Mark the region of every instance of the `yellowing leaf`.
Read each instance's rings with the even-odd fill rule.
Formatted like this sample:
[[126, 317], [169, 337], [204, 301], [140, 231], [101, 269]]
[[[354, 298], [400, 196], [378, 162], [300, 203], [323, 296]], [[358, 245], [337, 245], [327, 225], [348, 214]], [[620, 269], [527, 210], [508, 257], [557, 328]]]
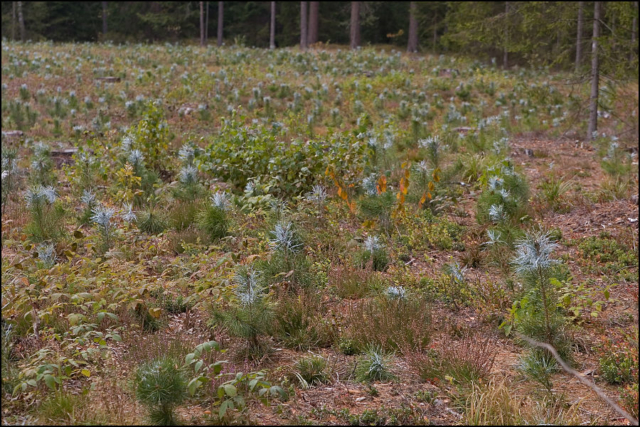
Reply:
[[375, 221], [371, 220], [365, 220], [363, 224], [363, 227], [367, 229], [370, 229], [374, 227], [375, 223]]
[[403, 177], [400, 181], [400, 192], [404, 195], [406, 195], [408, 191], [408, 184], [409, 184], [407, 179]]
[[91, 376], [91, 372], [87, 369], [82, 369], [81, 372], [84, 376], [89, 377]]
[[160, 317], [162, 310], [161, 308], [149, 308], [149, 310], [148, 310], [150, 315], [157, 319]]
[[422, 196], [420, 200], [418, 205], [420, 209], [421, 207], [422, 209], [422, 207], [426, 200], [426, 191]]
[[382, 193], [386, 192], [387, 186], [387, 180], [385, 175], [383, 175], [378, 181], [377, 186], [377, 190], [378, 194], [382, 194]]
[[435, 191], [435, 186], [431, 180], [428, 184], [428, 187], [429, 191]]

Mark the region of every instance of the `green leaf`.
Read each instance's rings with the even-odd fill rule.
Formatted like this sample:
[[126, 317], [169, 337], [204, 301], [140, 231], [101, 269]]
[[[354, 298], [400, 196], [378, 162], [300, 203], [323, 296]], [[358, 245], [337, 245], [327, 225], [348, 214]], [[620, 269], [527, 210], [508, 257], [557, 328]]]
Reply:
[[228, 402], [229, 401], [226, 401], [222, 403], [219, 410], [219, 418], [223, 418], [225, 415], [227, 410]]
[[37, 387], [37, 382], [35, 380], [31, 379], [32, 380], [27, 380], [26, 382], [27, 384], [32, 386], [33, 387]]
[[607, 300], [610, 298], [610, 291], [607, 289], [606, 288], [603, 292], [604, 295]]
[[45, 374], [43, 378], [45, 382], [45, 383], [50, 389], [54, 390], [55, 388], [55, 379], [52, 375], [48, 374]]
[[511, 324], [506, 324], [504, 327], [505, 335], [508, 336], [509, 336], [510, 332], [511, 332], [512, 326]]
[[193, 396], [199, 385], [200, 384], [199, 379], [200, 378], [194, 378], [188, 383], [187, 388], [187, 389], [191, 396]]
[[186, 365], [190, 365], [193, 361], [195, 357], [195, 355], [194, 353], [190, 353], [186, 355], [185, 359], [185, 363]]
[[200, 360], [196, 363], [195, 368], [195, 369], [196, 374], [201, 368], [204, 362], [203, 360]]
[[216, 362], [213, 366], [213, 370], [215, 375], [217, 375], [221, 372], [222, 368], [223, 368], [222, 363], [225, 363], [223, 362]]
[[237, 391], [236, 387], [230, 384], [225, 384], [224, 386], [224, 390], [226, 394], [230, 397], [234, 397], [237, 396]]

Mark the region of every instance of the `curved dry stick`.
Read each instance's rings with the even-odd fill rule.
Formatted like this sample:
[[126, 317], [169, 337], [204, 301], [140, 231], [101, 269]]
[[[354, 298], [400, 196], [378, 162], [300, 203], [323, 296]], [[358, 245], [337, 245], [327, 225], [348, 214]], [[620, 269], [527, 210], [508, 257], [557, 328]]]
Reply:
[[549, 344], [540, 342], [516, 332], [515, 335], [527, 342], [531, 345], [543, 348], [549, 351], [554, 357], [565, 371], [573, 375], [581, 382], [592, 389], [595, 393], [613, 408], [617, 413], [625, 418], [633, 425], [638, 425], [638, 421], [631, 415], [618, 405], [611, 399], [598, 387], [593, 383], [582, 376], [578, 372], [571, 368], [564, 362], [555, 349]]

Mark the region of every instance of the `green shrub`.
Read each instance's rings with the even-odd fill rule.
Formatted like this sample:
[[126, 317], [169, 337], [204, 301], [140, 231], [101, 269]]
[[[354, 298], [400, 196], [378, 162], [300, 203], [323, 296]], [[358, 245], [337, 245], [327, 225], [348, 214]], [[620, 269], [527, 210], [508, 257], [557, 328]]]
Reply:
[[131, 126], [128, 133], [132, 141], [130, 149], [137, 149], [141, 151], [151, 168], [157, 171], [167, 170], [166, 165], [165, 156], [169, 148], [169, 130], [160, 105], [149, 102], [146, 106], [144, 111], [142, 120], [136, 125]]
[[599, 365], [602, 376], [609, 384], [630, 384], [638, 380], [638, 357], [637, 348], [633, 348], [633, 346], [627, 343], [619, 344], [621, 343], [614, 344], [609, 341], [605, 342], [604, 354], [599, 360]]

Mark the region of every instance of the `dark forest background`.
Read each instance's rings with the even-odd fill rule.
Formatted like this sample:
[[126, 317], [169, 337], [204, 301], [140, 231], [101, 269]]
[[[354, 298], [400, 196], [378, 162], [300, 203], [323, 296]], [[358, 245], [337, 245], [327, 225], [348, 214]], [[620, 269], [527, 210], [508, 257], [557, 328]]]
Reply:
[[[414, 2], [419, 50], [423, 52], [472, 54], [484, 59], [497, 58], [500, 64], [508, 52], [510, 66], [521, 64], [567, 68], [588, 64], [594, 13], [594, 2]], [[117, 43], [161, 42], [200, 43], [200, 2], [37, 2], [2, 2], [2, 36], [7, 39], [50, 40], [57, 42], [87, 42], [110, 41]], [[602, 72], [637, 75], [638, 63], [637, 32], [638, 2], [602, 2], [601, 30]], [[360, 1], [360, 46], [386, 44], [406, 50], [409, 32], [410, 2]], [[225, 45], [239, 44], [249, 47], [268, 48], [269, 44], [271, 2], [224, 2], [223, 38]], [[350, 41], [351, 2], [318, 2], [318, 43], [348, 45]], [[276, 2], [276, 21], [275, 42], [278, 48], [300, 44], [301, 2]], [[209, 44], [215, 44], [218, 24], [218, 2], [202, 2]], [[18, 10], [22, 8], [22, 34]], [[581, 19], [582, 32], [577, 30]], [[583, 52], [578, 59], [577, 49]]]

